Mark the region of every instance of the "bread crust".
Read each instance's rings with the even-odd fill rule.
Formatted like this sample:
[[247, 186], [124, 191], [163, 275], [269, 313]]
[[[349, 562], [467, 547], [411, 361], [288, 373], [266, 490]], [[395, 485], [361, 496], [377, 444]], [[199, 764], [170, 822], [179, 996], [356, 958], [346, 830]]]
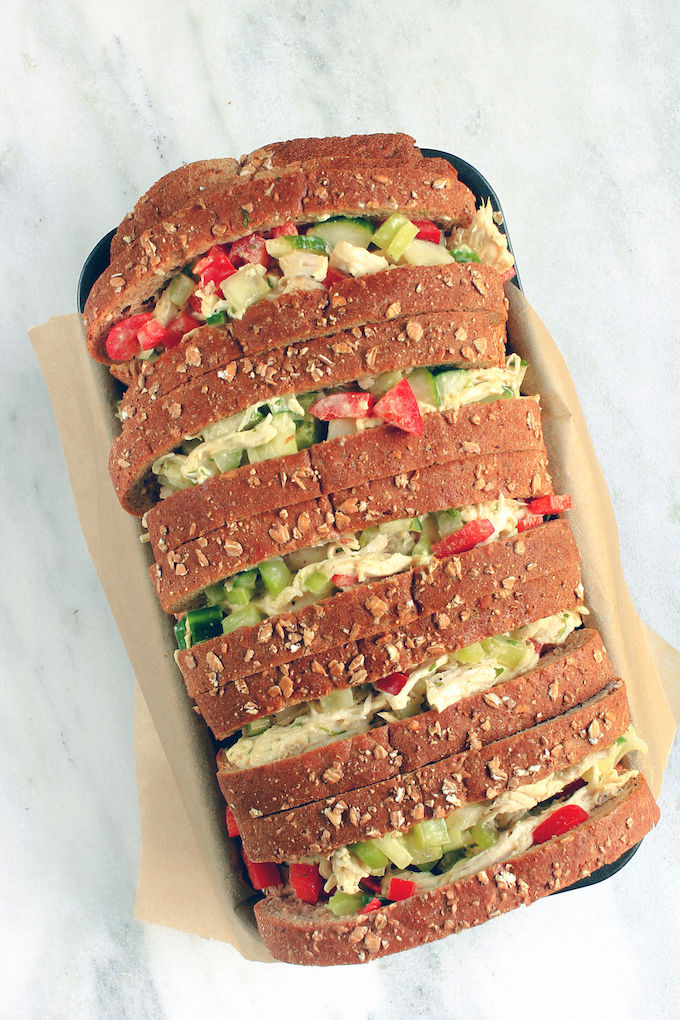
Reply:
[[358, 736], [334, 742], [276, 762], [242, 769], [230, 763], [223, 749], [217, 754], [218, 783], [238, 823], [251, 809], [270, 814], [343, 793], [404, 772], [409, 772], [469, 748], [474, 750], [553, 717], [595, 695], [615, 677], [598, 632], [586, 629], [572, 633], [564, 643], [545, 653], [531, 671], [490, 689], [464, 698], [440, 712], [434, 709], [395, 723], [384, 724]]
[[474, 876], [390, 904], [369, 915], [335, 918], [325, 907], [302, 904], [290, 890], [264, 898], [255, 905], [256, 923], [265, 944], [275, 958], [290, 963], [324, 966], [367, 962], [399, 951], [414, 948], [477, 925], [493, 917], [570, 886], [606, 864], [611, 864], [637, 844], [658, 822], [659, 812], [642, 774], [636, 774], [617, 796], [595, 810], [588, 820], [573, 829], [510, 860], [492, 866]]
[[458, 181], [455, 171], [444, 159], [424, 159], [416, 164], [356, 165], [353, 171], [331, 160], [284, 172], [273, 170], [255, 178], [236, 178], [225, 188], [198, 195], [193, 203], [174, 212], [170, 218], [147, 228], [117, 255], [90, 292], [83, 314], [90, 353], [97, 360], [110, 365], [105, 345], [106, 335], [117, 321], [141, 308], [177, 271], [217, 243], [229, 243], [255, 231], [264, 231], [290, 220], [300, 224], [330, 215], [370, 216], [379, 220], [399, 211], [411, 216], [431, 219], [444, 227], [470, 224], [476, 206], [471, 192]]
[[393, 777], [291, 809], [260, 817], [251, 811], [251, 817], [239, 820], [239, 831], [246, 854], [253, 861], [293, 861], [313, 853], [326, 853], [352, 843], [380, 837], [391, 831], [405, 832], [417, 822], [445, 816], [455, 807], [494, 798], [504, 792], [540, 781], [549, 775], [585, 758], [593, 749], [610, 746], [631, 724], [625, 688], [623, 681], [612, 681], [605, 689], [583, 703], [554, 718], [487, 745], [476, 751], [464, 751], [408, 772], [402, 771]]

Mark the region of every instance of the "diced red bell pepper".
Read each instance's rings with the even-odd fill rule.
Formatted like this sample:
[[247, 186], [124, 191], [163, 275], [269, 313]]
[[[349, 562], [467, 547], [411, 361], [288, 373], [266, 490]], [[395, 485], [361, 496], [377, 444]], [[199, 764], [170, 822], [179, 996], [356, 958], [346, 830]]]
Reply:
[[398, 695], [408, 681], [408, 674], [401, 672], [394, 672], [377, 681], [375, 685], [379, 690], [391, 695]]
[[453, 554], [470, 550], [491, 536], [495, 529], [491, 521], [482, 517], [468, 522], [456, 532], [448, 536], [433, 546], [433, 553], [439, 559]]
[[152, 318], [151, 313], [141, 313], [124, 319], [113, 327], [107, 336], [106, 345], [107, 354], [113, 361], [127, 361], [139, 351], [140, 347], [137, 335], [142, 326]]
[[226, 820], [228, 835], [231, 837], [239, 836], [238, 826], [235, 818], [229, 806], [226, 807]]
[[536, 641], [532, 638], [530, 640], [539, 656], [541, 655], [541, 651], [543, 647], [543, 643]]
[[202, 298], [194, 292], [189, 298], [187, 303], [191, 309], [200, 314], [202, 314]]
[[516, 270], [514, 266], [501, 273], [501, 280], [503, 284], [504, 284], [516, 276]]
[[332, 583], [337, 587], [343, 588], [350, 587], [357, 583], [357, 575], [348, 573], [342, 574], [334, 574], [331, 578]]
[[319, 869], [316, 865], [303, 863], [290, 863], [289, 868], [289, 877], [294, 890], [299, 899], [307, 903], [316, 904], [324, 886], [324, 880], [320, 874]]
[[371, 900], [362, 907], [357, 910], [357, 914], [367, 914], [375, 911], [379, 909], [381, 905], [380, 901], [375, 896]]
[[278, 867], [275, 863], [269, 862], [252, 862], [247, 856], [242, 847], [241, 849], [241, 855], [248, 872], [249, 879], [254, 889], [259, 890], [269, 887], [283, 884]]
[[155, 318], [151, 317], [146, 323], [144, 323], [138, 332], [137, 337], [142, 350], [147, 351], [159, 346], [164, 346], [169, 331], [160, 323]]
[[292, 221], [288, 221], [282, 225], [272, 228], [270, 237], [275, 238], [283, 236], [289, 236], [298, 235], [299, 232], [297, 226]]
[[188, 313], [183, 311], [178, 314], [170, 323], [167, 328], [168, 335], [165, 341], [165, 347], [169, 349], [176, 346], [186, 334], [199, 326], [199, 322]]
[[533, 839], [533, 845], [539, 845], [555, 837], [563, 834], [585, 821], [589, 817], [587, 812], [578, 805], [570, 804], [557, 809], [534, 830]]
[[348, 278], [345, 274], [335, 268], [329, 267], [325, 278], [323, 282], [325, 287], [329, 288], [334, 284], [342, 282]]
[[556, 514], [568, 510], [572, 508], [572, 499], [571, 495], [550, 495], [531, 500], [528, 505], [532, 514]]
[[217, 287], [225, 279], [237, 271], [230, 259], [227, 245], [215, 245], [193, 266], [193, 273], [201, 277], [201, 287], [205, 288], [208, 283], [213, 282]]
[[372, 395], [366, 391], [358, 393], [342, 393], [330, 395], [323, 398], [310, 407], [310, 413], [324, 421], [341, 418], [362, 418], [370, 416], [375, 401]]
[[270, 264], [270, 257], [266, 250], [266, 246], [264, 237], [257, 233], [253, 233], [232, 243], [229, 254], [229, 258], [232, 263], [237, 266], [243, 263], [259, 264], [267, 268]]
[[420, 229], [415, 239], [431, 241], [436, 244], [440, 244], [441, 233], [440, 229], [431, 220], [416, 220], [414, 218], [411, 222]]
[[379, 878], [372, 876], [364, 876], [359, 883], [377, 894], [381, 894], [381, 881]]
[[416, 882], [398, 878], [392, 878], [389, 885], [388, 898], [391, 900], [402, 900], [408, 898], [416, 892], [418, 887]]
[[544, 519], [543, 516], [535, 514], [529, 514], [518, 521], [517, 528], [518, 534], [524, 531], [538, 526], [544, 523]]
[[423, 427], [422, 418], [415, 395], [407, 379], [405, 378], [387, 392], [375, 405], [373, 409], [373, 416], [380, 417], [386, 422], [406, 432], [422, 436]]

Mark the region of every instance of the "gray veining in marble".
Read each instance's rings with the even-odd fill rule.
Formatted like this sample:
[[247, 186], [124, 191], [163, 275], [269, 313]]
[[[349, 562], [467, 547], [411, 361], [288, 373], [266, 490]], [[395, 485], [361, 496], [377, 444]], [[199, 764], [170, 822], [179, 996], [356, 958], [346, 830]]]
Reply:
[[132, 747], [133, 676], [84, 546], [44, 383], [25, 334], [28, 327], [74, 309], [75, 286], [84, 257], [154, 180], [183, 161], [241, 153], [280, 137], [404, 129], [424, 145], [458, 153], [489, 177], [503, 202], [527, 294], [560, 346], [573, 374], [617, 514], [624, 572], [641, 618], [680, 647], [680, 463], [678, 429], [680, 329], [676, 260], [680, 159], [679, 8], [654, 0], [553, 4], [531, 0], [320, 2], [151, 3], [147, 0], [28, 0], [5, 9], [0, 85], [0, 290], [3, 313], [0, 421], [3, 426], [0, 617], [4, 671], [0, 716], [0, 862], [0, 1018], [134, 1018], [176, 1020], [250, 1016], [357, 1018], [594, 1016], [604, 1009], [623, 1020], [680, 1016], [677, 948], [680, 942], [678, 747], [673, 754], [661, 800], [662, 824], [618, 877], [586, 892], [561, 896], [439, 944], [353, 971], [304, 971], [246, 963], [229, 947], [131, 920], [140, 840]]

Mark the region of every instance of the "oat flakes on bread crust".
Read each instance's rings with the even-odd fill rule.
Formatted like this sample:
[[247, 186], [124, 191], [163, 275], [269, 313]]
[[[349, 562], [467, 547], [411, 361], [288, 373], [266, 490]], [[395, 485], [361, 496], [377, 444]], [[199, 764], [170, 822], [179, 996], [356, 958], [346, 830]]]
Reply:
[[549, 775], [581, 760], [595, 749], [610, 746], [631, 724], [624, 683], [615, 680], [592, 698], [558, 716], [476, 750], [467, 750], [409, 772], [403, 771], [388, 779], [278, 813], [240, 819], [239, 830], [245, 852], [252, 861], [290, 862], [320, 851], [325, 854], [352, 843], [380, 837], [391, 831], [405, 832], [417, 822], [444, 817], [455, 807], [478, 802], [544, 779]]
[[491, 743], [554, 717], [596, 695], [613, 679], [614, 673], [598, 632], [584, 628], [571, 634], [563, 644], [544, 654], [530, 671], [489, 690], [473, 694], [440, 711], [434, 709], [395, 723], [383, 724], [359, 736], [340, 740], [272, 763], [245, 768], [230, 764], [223, 749], [217, 754], [218, 783], [237, 821], [248, 817], [251, 808], [267, 815], [344, 793], [403, 772], [408, 772], [471, 748]]
[[106, 335], [116, 322], [142, 308], [175, 273], [217, 243], [227, 243], [254, 232], [265, 231], [288, 221], [303, 223], [331, 215], [368, 216], [381, 220], [397, 211], [434, 220], [442, 227], [470, 224], [474, 210], [474, 197], [457, 179], [454, 169], [445, 160], [422, 160], [414, 174], [411, 166], [359, 167], [354, 171], [338, 167], [331, 161], [320, 170], [317, 165], [287, 173], [274, 172], [262, 179], [236, 181], [231, 187], [199, 196], [194, 203], [172, 215], [172, 222], [165, 221], [147, 229], [117, 256], [91, 289], [83, 314], [89, 350], [94, 359], [110, 365], [105, 345]]
[[322, 966], [361, 963], [420, 946], [477, 925], [503, 913], [567, 887], [605, 865], [615, 862], [642, 839], [658, 821], [659, 813], [642, 773], [631, 778], [618, 795], [595, 810], [588, 820], [573, 829], [506, 862], [493, 865], [477, 875], [381, 907], [378, 911], [363, 916], [335, 917], [323, 905], [311, 906], [300, 901], [288, 887], [278, 894], [275, 890], [254, 906], [258, 929], [265, 944], [275, 958], [289, 963]]

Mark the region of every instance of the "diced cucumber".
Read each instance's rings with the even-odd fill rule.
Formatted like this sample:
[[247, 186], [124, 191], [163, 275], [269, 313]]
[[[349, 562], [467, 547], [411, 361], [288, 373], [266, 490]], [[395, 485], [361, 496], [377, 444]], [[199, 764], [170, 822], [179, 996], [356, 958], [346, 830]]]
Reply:
[[257, 265], [247, 264], [239, 269], [220, 284], [222, 292], [228, 304], [227, 310], [230, 317], [236, 319], [240, 319], [249, 307], [269, 294], [270, 288], [259, 272]]
[[233, 581], [233, 588], [242, 588], [253, 589], [256, 585], [258, 577], [258, 570], [256, 568], [251, 570], [240, 573], [234, 576]]
[[453, 263], [455, 259], [442, 245], [433, 243], [432, 241], [414, 239], [405, 249], [402, 257], [409, 264], [419, 266], [430, 266]]
[[192, 644], [203, 642], [219, 635], [222, 631], [222, 611], [219, 605], [212, 605], [195, 610], [187, 612], [186, 621], [187, 631], [191, 637]]
[[255, 737], [267, 731], [271, 727], [272, 723], [271, 717], [265, 717], [245, 724], [243, 728], [243, 735], [247, 737]]
[[314, 594], [322, 594], [326, 588], [330, 590], [331, 582], [326, 574], [320, 571], [316, 571], [306, 578], [304, 585], [306, 589]]
[[196, 283], [188, 276], [181, 272], [172, 278], [167, 289], [169, 300], [179, 307], [184, 305], [196, 288]]
[[251, 589], [240, 587], [242, 588], [233, 588], [226, 592], [226, 600], [230, 606], [245, 606], [251, 601], [252, 595], [252, 591]]
[[175, 624], [173, 629], [177, 645], [179, 650], [184, 650], [188, 647], [186, 637], [186, 617], [184, 617]]
[[264, 416], [258, 409], [259, 405], [253, 405], [247, 409], [203, 427], [200, 433], [206, 442], [215, 442], [241, 431], [245, 431], [259, 424], [264, 420]]
[[220, 474], [239, 467], [243, 456], [243, 449], [230, 449], [225, 449], [214, 451], [210, 458], [216, 465]]
[[367, 528], [362, 531], [359, 536], [359, 544], [360, 548], [363, 548], [367, 545], [378, 535], [379, 531], [378, 526], [372, 526], [374, 527]]
[[404, 251], [415, 238], [420, 229], [416, 226], [401, 213], [394, 213], [380, 226], [373, 236], [372, 240], [374, 244], [381, 248], [385, 255], [395, 261], [400, 259]]
[[361, 907], [366, 905], [371, 897], [363, 893], [350, 894], [337, 892], [329, 898], [327, 905], [330, 910], [337, 916], [347, 916], [356, 913]]
[[261, 622], [263, 618], [263, 614], [255, 607], [251, 604], [242, 608], [234, 610], [230, 615], [224, 618], [222, 622], [222, 633], [228, 634], [242, 627], [254, 626]]
[[414, 845], [420, 848], [437, 846], [441, 846], [449, 838], [445, 820], [442, 818], [427, 820], [417, 824], [411, 829], [408, 835], [413, 839]]
[[341, 241], [347, 242], [357, 247], [367, 249], [373, 239], [374, 231], [374, 225], [370, 220], [363, 218], [339, 217], [333, 217], [309, 228], [305, 237], [316, 236], [322, 238], [332, 248]]
[[392, 535], [411, 531], [411, 519], [407, 518], [394, 521], [389, 521], [378, 525], [378, 533], [386, 535]]
[[270, 256], [278, 259], [285, 255], [297, 250], [310, 250], [323, 255], [327, 254], [328, 246], [323, 238], [309, 233], [305, 235], [288, 235], [270, 239], [265, 242], [267, 251]]
[[370, 388], [370, 392], [377, 400], [399, 383], [404, 376], [404, 371], [395, 371], [393, 372], [383, 373], [377, 376]]
[[170, 296], [168, 287], [161, 295], [153, 311], [153, 317], [162, 327], [167, 327], [180, 311], [179, 305], [173, 302]]
[[220, 326], [225, 324], [227, 320], [226, 312], [220, 311], [214, 314], [207, 317], [206, 320], [206, 325], [215, 326]]
[[513, 670], [519, 666], [527, 654], [527, 645], [523, 642], [518, 642], [513, 639], [501, 635], [483, 639], [481, 645], [489, 658], [494, 658], [508, 669]]
[[479, 400], [478, 403], [490, 403], [499, 400], [504, 400], [513, 399], [515, 395], [512, 389], [506, 385], [503, 385], [502, 390], [498, 393], [489, 395]]
[[324, 423], [313, 415], [305, 413], [305, 417], [297, 422], [296, 432], [295, 437], [298, 451], [304, 449], [309, 448], [317, 443], [322, 441], [327, 430]]
[[447, 397], [452, 396], [456, 396], [470, 384], [470, 379], [469, 372], [463, 369], [441, 372], [435, 376], [437, 390], [442, 404], [446, 404]]
[[463, 859], [466, 855], [465, 848], [461, 849], [456, 849], [444, 854], [440, 861], [439, 868], [439, 873], [443, 874], [449, 870], [459, 861]]
[[298, 395], [297, 399], [306, 413], [312, 405], [319, 399], [319, 394], [316, 392], [311, 392]]
[[450, 253], [456, 262], [470, 262], [481, 263], [481, 258], [474, 250], [468, 246], [463, 244], [459, 244], [450, 249]]
[[434, 375], [426, 368], [417, 368], [407, 376], [408, 382], [419, 404], [431, 406], [437, 409], [441, 407], [441, 397], [438, 390]]
[[263, 562], [259, 566], [259, 570], [266, 588], [273, 597], [278, 596], [290, 583], [292, 578], [292, 574], [281, 557], [276, 557]]
[[334, 691], [328, 695], [322, 696], [319, 700], [324, 712], [331, 713], [350, 708], [354, 705], [354, 696], [351, 688], [346, 688], [340, 690]]
[[386, 869], [389, 863], [389, 859], [378, 847], [374, 841], [367, 841], [365, 842], [359, 842], [349, 845], [348, 849], [373, 871], [377, 871]]
[[373, 840], [376, 846], [400, 869], [406, 868], [411, 862], [413, 858], [407, 847], [403, 836], [398, 833], [393, 833], [377, 839]]

